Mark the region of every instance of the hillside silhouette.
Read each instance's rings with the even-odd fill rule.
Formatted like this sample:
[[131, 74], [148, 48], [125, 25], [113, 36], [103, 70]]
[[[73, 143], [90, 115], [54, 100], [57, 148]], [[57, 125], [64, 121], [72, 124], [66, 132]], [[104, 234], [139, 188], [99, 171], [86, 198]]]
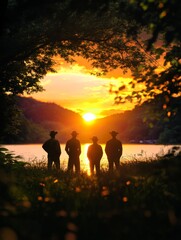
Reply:
[[[37, 136], [39, 128], [42, 136], [35, 138], [37, 142], [41, 142], [46, 138], [49, 131], [53, 129], [59, 132], [57, 136], [61, 142], [65, 143], [73, 129], [79, 132], [79, 139], [83, 142], [91, 142], [90, 138], [94, 135], [98, 136], [100, 142], [104, 143], [110, 136], [109, 131], [115, 130], [119, 132], [119, 138], [125, 143], [181, 143], [180, 134], [181, 126], [180, 121], [181, 113], [180, 109], [181, 103], [181, 98], [176, 100], [175, 109], [177, 110], [177, 114], [173, 117], [169, 119], [165, 117], [165, 113], [163, 111], [161, 102], [155, 100], [137, 107], [130, 111], [126, 111], [123, 113], [111, 115], [100, 119], [95, 120], [92, 124], [87, 124], [79, 114], [53, 103], [39, 101], [32, 98], [18, 97], [18, 107], [21, 109], [26, 120], [31, 123], [26, 126], [28, 129], [31, 125], [31, 128], [36, 127], [36, 132]], [[27, 141], [34, 142], [34, 140], [30, 137]]]
[[60, 133], [61, 137], [61, 141], [65, 141], [69, 136], [72, 129], [79, 129], [82, 124], [83, 120], [81, 116], [79, 114], [72, 111], [64, 108], [54, 103], [44, 102], [36, 100], [32, 98], [18, 97], [18, 105], [19, 107], [22, 111], [26, 119], [27, 119], [36, 124], [42, 126], [47, 136], [47, 134], [50, 130], [54, 129], [58, 131]]
[[66, 126], [73, 123], [73, 124], [80, 123], [82, 119], [80, 115], [70, 110], [64, 108], [54, 103], [44, 102], [39, 101], [32, 98], [29, 98], [19, 97], [19, 106], [23, 111], [24, 115], [29, 119], [37, 123], [41, 123], [45, 127], [48, 122], [51, 123], [55, 123], [55, 122]]

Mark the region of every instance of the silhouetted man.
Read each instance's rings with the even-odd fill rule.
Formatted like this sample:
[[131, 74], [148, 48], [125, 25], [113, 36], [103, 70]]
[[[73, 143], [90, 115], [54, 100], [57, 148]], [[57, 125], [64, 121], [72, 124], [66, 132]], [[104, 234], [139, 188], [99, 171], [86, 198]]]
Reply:
[[100, 174], [100, 162], [103, 155], [103, 151], [101, 145], [98, 144], [97, 141], [98, 143], [98, 138], [95, 136], [93, 136], [92, 139], [93, 144], [92, 144], [88, 147], [87, 156], [89, 160], [90, 166], [90, 171], [92, 176], [94, 172], [94, 168], [96, 168], [96, 175], [99, 176]]
[[75, 170], [79, 175], [80, 171], [80, 161], [79, 157], [81, 153], [81, 148], [80, 141], [77, 139], [76, 138], [78, 134], [76, 131], [74, 131], [71, 133], [72, 137], [71, 139], [67, 141], [65, 148], [65, 150], [69, 156], [68, 163], [68, 171], [73, 172], [73, 168], [75, 165]]
[[110, 132], [110, 133], [112, 137], [113, 138], [108, 141], [107, 142], [105, 147], [105, 151], [108, 159], [109, 165], [109, 171], [112, 172], [113, 170], [113, 165], [115, 164], [117, 170], [119, 171], [120, 169], [120, 158], [122, 155], [122, 145], [121, 141], [119, 141], [116, 137], [118, 133], [114, 131]]
[[42, 146], [42, 147], [48, 154], [48, 170], [52, 170], [52, 166], [54, 162], [55, 165], [57, 170], [59, 171], [60, 169], [60, 160], [61, 150], [59, 141], [56, 138], [55, 140], [55, 135], [58, 133], [54, 131], [51, 131], [49, 135], [50, 135], [50, 139], [47, 140]]

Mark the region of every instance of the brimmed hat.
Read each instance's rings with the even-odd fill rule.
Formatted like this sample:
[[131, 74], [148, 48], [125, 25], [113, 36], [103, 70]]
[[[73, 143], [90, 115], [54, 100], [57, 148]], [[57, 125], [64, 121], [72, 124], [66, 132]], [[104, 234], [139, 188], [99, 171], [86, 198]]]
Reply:
[[70, 134], [73, 136], [77, 136], [79, 134], [75, 131], [74, 131]]
[[97, 136], [94, 136], [90, 139], [93, 141], [98, 141], [98, 140]]
[[115, 136], [119, 133], [115, 131], [111, 131], [110, 134], [113, 136]]
[[59, 132], [54, 131], [50, 131], [50, 135], [49, 133], [50, 136], [54, 136]]

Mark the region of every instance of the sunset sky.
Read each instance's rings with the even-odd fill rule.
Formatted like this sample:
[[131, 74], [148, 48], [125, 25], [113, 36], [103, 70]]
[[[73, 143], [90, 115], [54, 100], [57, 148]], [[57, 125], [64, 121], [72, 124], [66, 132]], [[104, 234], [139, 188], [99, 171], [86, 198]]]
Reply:
[[[71, 65], [62, 63], [56, 68], [57, 73], [51, 73], [47, 74], [41, 82], [42, 86], [44, 87], [45, 91], [38, 93], [30, 95], [35, 99], [47, 102], [52, 102], [57, 104], [63, 107], [77, 112], [82, 115], [85, 113], [90, 112], [96, 115], [98, 118], [113, 114], [122, 112], [129, 109], [133, 108], [132, 104], [118, 105], [114, 104], [114, 99], [115, 95], [109, 93], [110, 84], [112, 84], [116, 87], [129, 82], [130, 81], [130, 77], [122, 75], [116, 71], [106, 76], [97, 78], [95, 75], [91, 75], [89, 71], [86, 66], [81, 65], [77, 63]], [[127, 93], [126, 91], [130, 91], [128, 87], [126, 90], [122, 92], [123, 95]]]

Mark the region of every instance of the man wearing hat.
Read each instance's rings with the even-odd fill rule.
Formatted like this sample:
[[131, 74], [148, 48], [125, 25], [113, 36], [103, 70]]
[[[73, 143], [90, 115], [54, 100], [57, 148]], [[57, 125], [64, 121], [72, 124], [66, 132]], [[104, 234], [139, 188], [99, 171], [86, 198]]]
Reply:
[[120, 158], [122, 155], [122, 145], [121, 141], [119, 141], [116, 137], [118, 133], [119, 132], [114, 131], [110, 132], [112, 139], [108, 140], [105, 147], [105, 151], [108, 159], [109, 165], [109, 171], [112, 172], [113, 170], [113, 166], [115, 163], [116, 169], [116, 170], [120, 171]]
[[49, 135], [50, 135], [50, 139], [47, 140], [42, 146], [42, 147], [48, 154], [48, 170], [52, 170], [52, 167], [53, 163], [54, 163], [57, 170], [59, 171], [60, 169], [60, 160], [61, 150], [59, 141], [56, 138], [55, 140], [55, 135], [58, 133], [55, 131], [51, 131]]
[[72, 138], [67, 141], [65, 148], [65, 150], [69, 156], [68, 163], [68, 171], [73, 172], [73, 168], [75, 165], [75, 170], [79, 175], [80, 171], [80, 159], [79, 159], [81, 152], [81, 148], [80, 141], [76, 138], [78, 134], [76, 131], [71, 132]]
[[94, 168], [96, 168], [96, 175], [99, 176], [100, 174], [100, 162], [103, 155], [103, 151], [101, 145], [98, 144], [97, 141], [98, 143], [98, 138], [95, 136], [93, 136], [92, 139], [93, 144], [92, 144], [88, 147], [87, 156], [89, 160], [90, 166], [90, 172], [92, 176], [94, 172]]

